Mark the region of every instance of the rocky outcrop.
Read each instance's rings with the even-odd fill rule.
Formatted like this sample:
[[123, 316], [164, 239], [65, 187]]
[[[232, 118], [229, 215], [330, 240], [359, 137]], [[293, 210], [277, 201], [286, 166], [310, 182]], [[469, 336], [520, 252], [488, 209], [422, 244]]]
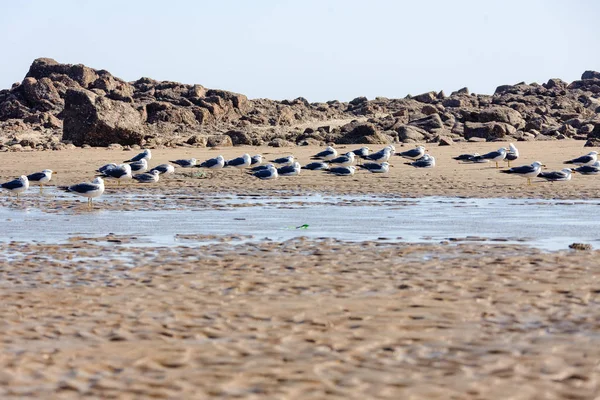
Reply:
[[[392, 141], [409, 142], [457, 142], [464, 140], [550, 140], [569, 138], [595, 142], [600, 140], [600, 72], [586, 70], [579, 80], [570, 83], [554, 78], [542, 84], [521, 82], [513, 85], [499, 85], [493, 95], [473, 94], [465, 87], [447, 95], [442, 91], [432, 91], [399, 99], [357, 97], [349, 102], [333, 101], [313, 103], [302, 97], [290, 100], [249, 99], [244, 95], [194, 84], [155, 80], [145, 77], [129, 83], [103, 70], [98, 70], [79, 64], [62, 64], [48, 57], [34, 60], [22, 82], [14, 84], [10, 89], [0, 90], [0, 148], [43, 149], [62, 148], [61, 142], [82, 145], [107, 146], [114, 143], [152, 147], [185, 145], [201, 146], [256, 145], [267, 144], [278, 146], [335, 143], [385, 144]], [[341, 126], [340, 121], [357, 120]]]

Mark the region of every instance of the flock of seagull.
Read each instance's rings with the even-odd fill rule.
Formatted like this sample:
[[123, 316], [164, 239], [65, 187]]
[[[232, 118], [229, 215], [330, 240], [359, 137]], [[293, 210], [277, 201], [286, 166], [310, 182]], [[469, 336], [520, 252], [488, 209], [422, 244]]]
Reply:
[[[272, 160], [267, 164], [263, 164], [264, 160], [262, 155], [251, 156], [248, 154], [226, 161], [222, 155], [198, 163], [196, 158], [172, 160], [169, 164], [161, 164], [149, 169], [149, 162], [152, 157], [151, 151], [147, 149], [120, 164], [112, 163], [104, 165], [96, 170], [98, 174], [93, 181], [60, 188], [66, 191], [88, 198], [88, 207], [92, 207], [93, 198], [101, 196], [104, 191], [104, 179], [115, 180], [119, 186], [121, 181], [133, 179], [140, 183], [157, 183], [161, 176], [175, 173], [175, 165], [181, 168], [200, 168], [215, 170], [232, 167], [264, 180], [276, 179], [280, 176], [298, 176], [302, 169], [320, 171], [339, 176], [353, 176], [358, 168], [374, 173], [388, 173], [391, 166], [388, 161], [394, 154], [410, 161], [405, 164], [418, 168], [432, 168], [436, 165], [434, 156], [427, 154], [428, 150], [423, 145], [397, 154], [394, 145], [389, 145], [374, 153], [366, 146], [340, 155], [335, 148], [330, 146], [311, 157], [311, 162], [303, 166], [291, 155]], [[600, 162], [597, 158], [598, 152], [594, 151], [563, 163], [577, 165], [577, 168], [565, 168], [559, 171], [542, 172], [543, 164], [538, 161], [531, 164], [506, 169], [499, 172], [525, 177], [530, 185], [531, 178], [538, 177], [551, 181], [566, 181], [571, 179], [571, 174], [575, 172], [587, 175], [595, 175], [600, 173]], [[453, 158], [463, 163], [480, 163], [495, 162], [497, 170], [500, 162], [507, 161], [510, 168], [510, 162], [519, 159], [519, 151], [511, 142], [508, 148], [502, 147], [497, 150], [481, 155], [477, 153], [463, 154]], [[6, 183], [1, 183], [0, 188], [14, 192], [17, 197], [29, 188], [30, 183], [39, 183], [40, 189], [52, 179], [53, 171], [48, 168], [40, 172], [22, 176]]]

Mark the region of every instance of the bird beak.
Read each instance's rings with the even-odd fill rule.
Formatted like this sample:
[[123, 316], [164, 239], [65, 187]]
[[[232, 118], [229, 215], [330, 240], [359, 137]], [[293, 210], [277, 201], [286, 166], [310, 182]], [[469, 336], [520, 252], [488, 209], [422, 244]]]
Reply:
[[573, 174], [577, 173], [577, 171], [573, 170], [571, 170], [572, 175]]
[[390, 164], [389, 167], [393, 167], [395, 166]]
[[542, 167], [546, 168], [546, 165], [542, 164]]

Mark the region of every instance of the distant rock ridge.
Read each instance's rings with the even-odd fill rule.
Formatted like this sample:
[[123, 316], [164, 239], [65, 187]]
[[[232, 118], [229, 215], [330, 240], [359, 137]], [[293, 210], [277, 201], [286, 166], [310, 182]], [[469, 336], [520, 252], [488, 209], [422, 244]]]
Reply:
[[98, 70], [79, 64], [62, 64], [50, 58], [39, 58], [34, 61], [22, 82], [13, 84], [11, 89], [0, 90], [0, 150], [59, 149], [68, 146], [107, 146], [114, 144], [145, 147], [255, 145], [285, 146], [333, 143], [343, 144], [352, 143], [384, 144], [392, 142], [418, 143], [453, 142], [468, 140], [541, 140], [572, 139], [587, 140], [594, 145], [600, 142], [600, 72], [585, 70], [580, 80], [568, 83], [557, 78], [540, 85], [536, 83], [498, 86], [493, 95], [472, 94], [466, 87], [448, 95], [433, 91], [398, 99], [358, 97], [349, 102], [331, 101], [323, 103], [311, 103], [302, 97], [292, 100], [249, 99], [241, 94], [190, 84], [141, 78], [133, 82], [127, 82], [114, 76], [105, 70]]

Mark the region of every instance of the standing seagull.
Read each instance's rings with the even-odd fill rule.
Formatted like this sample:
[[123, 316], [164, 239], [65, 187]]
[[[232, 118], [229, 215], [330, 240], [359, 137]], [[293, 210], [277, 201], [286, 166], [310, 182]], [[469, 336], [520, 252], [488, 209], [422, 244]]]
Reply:
[[339, 167], [331, 168], [326, 172], [340, 176], [353, 176], [355, 172], [356, 168], [356, 167], [352, 166], [349, 166], [345, 167]]
[[120, 164], [120, 165], [107, 169], [102, 172], [102, 176], [108, 178], [117, 180], [117, 185], [120, 185], [121, 180], [127, 180], [132, 178], [132, 169], [130, 164]]
[[279, 176], [295, 176], [299, 175], [301, 170], [301, 166], [299, 162], [294, 162], [294, 164], [290, 166], [284, 166], [277, 169], [277, 172]]
[[543, 172], [539, 173], [538, 177], [545, 179], [549, 181], [567, 181], [571, 180], [573, 170], [569, 168], [565, 168], [559, 171]]
[[519, 157], [519, 152], [515, 145], [513, 143], [509, 143], [509, 150], [506, 154], [506, 158], [505, 159], [508, 163], [508, 167], [511, 167], [510, 162], [513, 161], [517, 160]]
[[93, 208], [93, 198], [98, 197], [102, 195], [104, 191], [104, 182], [101, 177], [97, 177], [90, 183], [81, 183], [71, 186], [66, 189], [67, 192], [71, 192], [77, 195], [89, 198], [88, 199], [88, 208]]
[[129, 165], [133, 173], [134, 172], [145, 172], [148, 168], [148, 163], [146, 159], [141, 159], [141, 160], [133, 162], [132, 161]]
[[358, 149], [352, 151], [356, 156], [363, 159], [367, 156], [368, 156], [370, 150], [369, 147], [368, 147], [365, 146]]
[[225, 163], [224, 156], [220, 155], [215, 158], [209, 159], [201, 163], [198, 167], [201, 168], [216, 169], [220, 169], [224, 167]]
[[424, 156], [415, 161], [411, 163], [405, 163], [408, 165], [412, 165], [413, 167], [420, 168], [431, 168], [435, 167], [435, 158], [432, 156], [428, 155], [424, 155]]
[[291, 164], [293, 164], [295, 160], [293, 155], [290, 155], [290, 156], [278, 158], [274, 160], [272, 160], [273, 163], [278, 164], [281, 166], [293, 165]]
[[349, 166], [353, 164], [355, 159], [355, 155], [353, 152], [349, 152], [339, 157], [334, 158], [329, 161], [332, 164], [337, 164], [341, 166]]
[[521, 166], [512, 168], [507, 170], [501, 170], [500, 172], [508, 174], [515, 174], [527, 178], [528, 184], [531, 185], [531, 178], [538, 176], [540, 174], [541, 170], [544, 165], [540, 161], [536, 161], [530, 165]]
[[495, 162], [497, 170], [499, 167], [499, 162], [504, 160], [506, 157], [506, 148], [499, 148], [498, 150], [487, 153], [486, 154], [471, 158], [471, 161], [476, 162], [484, 162], [491, 161]]
[[231, 160], [226, 161], [225, 166], [230, 166], [235, 167], [241, 170], [250, 166], [251, 164], [251, 156], [248, 154], [244, 154], [240, 157], [238, 157]]
[[583, 175], [596, 175], [600, 173], [600, 163], [598, 160], [597, 162], [591, 165], [584, 165], [574, 169], [574, 171]]
[[29, 187], [29, 182], [27, 176], [23, 175], [18, 178], [14, 180], [4, 183], [0, 184], [0, 188], [6, 189], [16, 194], [17, 198], [18, 198], [20, 194], [26, 191]]
[[586, 155], [570, 160], [564, 162], [564, 164], [573, 164], [581, 166], [586, 165], [590, 165], [594, 164], [597, 160], [597, 158], [598, 152], [594, 151], [592, 151]]
[[396, 155], [413, 160], [417, 160], [421, 158], [425, 155], [426, 150], [424, 146], [418, 146], [416, 148], [402, 152], [396, 154]]
[[134, 179], [141, 183], [155, 183], [159, 181], [159, 177], [160, 173], [158, 170], [154, 170], [148, 173], [137, 174], [133, 176], [133, 180]]
[[388, 162], [384, 162], [380, 164], [378, 163], [365, 163], [360, 166], [360, 167], [369, 171], [373, 173], [388, 173], [389, 171], [390, 165]]
[[171, 163], [178, 165], [183, 168], [190, 168], [195, 166], [197, 162], [198, 161], [194, 158], [190, 158], [192, 159], [186, 159], [170, 160]]
[[44, 184], [49, 182], [52, 178], [53, 171], [49, 169], [44, 169], [43, 171], [35, 173], [28, 175], [27, 176], [29, 182], [38, 182], [40, 186], [40, 192], [42, 191]]
[[388, 145], [383, 149], [377, 152], [368, 155], [364, 157], [367, 161], [368, 160], [378, 163], [387, 162], [389, 159], [392, 153], [395, 151], [393, 146], [392, 145]]
[[176, 171], [175, 170], [174, 166], [170, 164], [161, 164], [156, 166], [149, 171], [151, 173], [154, 171], [158, 171], [162, 176], [162, 174], [169, 175], [167, 174], [172, 174]]
[[268, 164], [266, 169], [260, 170], [253, 173], [251, 174], [254, 176], [262, 180], [265, 180], [274, 179], [278, 177], [278, 173], [276, 168], [271, 164]]
[[325, 150], [318, 153], [312, 156], [311, 159], [316, 160], [321, 160], [328, 161], [334, 159], [337, 155], [338, 154], [335, 148], [328, 146]]
[[146, 149], [132, 158], [128, 160], [124, 161], [125, 162], [134, 162], [139, 161], [143, 159], [145, 159], [148, 161], [152, 158], [151, 151], [148, 149]]

